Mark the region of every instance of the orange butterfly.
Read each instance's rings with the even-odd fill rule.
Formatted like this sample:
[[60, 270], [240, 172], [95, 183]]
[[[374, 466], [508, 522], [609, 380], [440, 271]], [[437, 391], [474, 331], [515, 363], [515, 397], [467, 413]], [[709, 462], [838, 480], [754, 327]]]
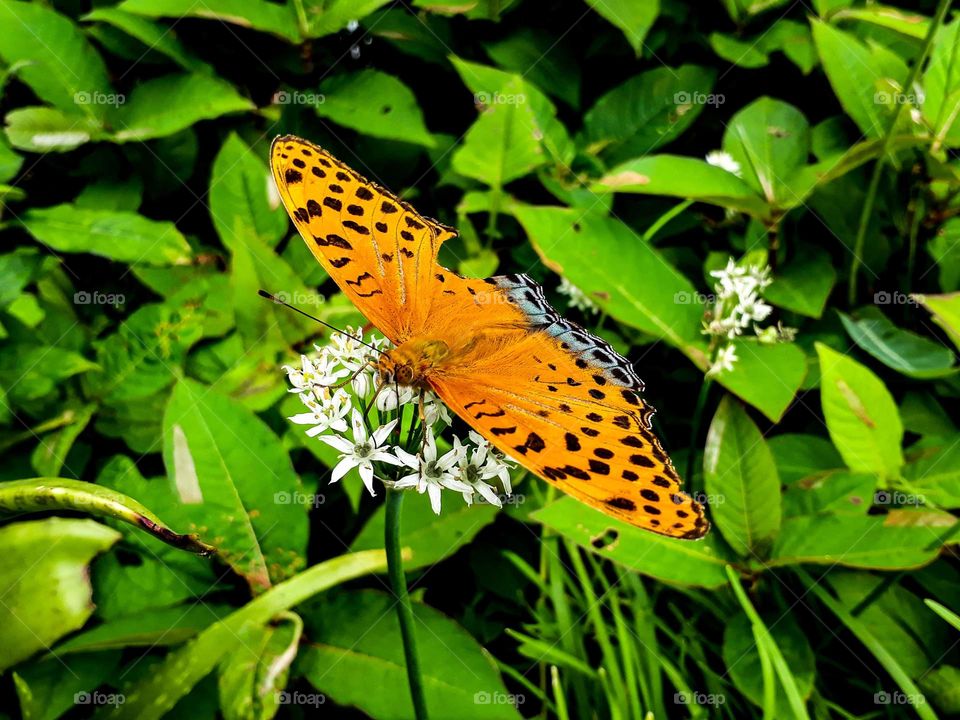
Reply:
[[504, 275], [482, 280], [462, 277], [436, 263], [440, 245], [457, 231], [423, 215], [381, 186], [372, 183], [316, 145], [292, 136], [277, 137], [271, 148], [271, 167], [284, 204], [313, 254], [352, 302], [397, 347], [381, 356], [379, 373], [406, 385], [431, 389], [464, 421], [523, 466], [583, 502], [623, 521], [663, 535], [691, 539], [700, 538], [710, 529], [701, 506], [680, 490], [681, 481], [650, 427], [653, 410], [639, 398], [643, 385], [627, 361], [602, 340], [562, 317], [545, 301], [542, 288], [525, 275]]

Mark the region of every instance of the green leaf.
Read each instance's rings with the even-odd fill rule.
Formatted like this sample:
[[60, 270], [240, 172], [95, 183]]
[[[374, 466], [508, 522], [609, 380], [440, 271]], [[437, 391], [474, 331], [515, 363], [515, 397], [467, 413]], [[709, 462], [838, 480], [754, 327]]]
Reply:
[[243, 637], [250, 629], [263, 626], [278, 614], [302, 603], [314, 595], [342, 583], [370, 573], [382, 572], [387, 565], [383, 552], [369, 551], [344, 555], [322, 562], [270, 589], [223, 620], [209, 627], [184, 646], [170, 653], [141, 680], [128, 681], [122, 688], [127, 701], [105, 715], [110, 720], [159, 720], [184, 697], [229, 654], [243, 650]]
[[593, 191], [599, 193], [616, 192], [671, 196], [686, 199], [693, 199], [762, 216], [767, 210], [763, 201], [749, 185], [732, 173], [694, 158], [670, 155], [653, 155], [628, 161], [614, 168], [590, 186]]
[[659, 0], [586, 0], [588, 4], [599, 14], [620, 29], [637, 55], [641, 55], [641, 50], [645, 48], [644, 41], [648, 32], [658, 17], [660, 9]]
[[955, 372], [953, 351], [939, 343], [911, 332], [898, 328], [879, 311], [874, 308], [867, 308], [857, 314], [863, 317], [855, 319], [843, 313], [838, 313], [848, 334], [859, 347], [888, 367], [910, 377], [923, 379], [941, 377]]
[[214, 544], [225, 561], [247, 580], [256, 592], [292, 574], [304, 565], [307, 530], [307, 518], [304, 506], [284, 502], [283, 498], [299, 493], [300, 484], [289, 457], [279, 440], [263, 422], [241, 404], [190, 380], [181, 379], [175, 387], [164, 416], [164, 463], [182, 504], [171, 516], [192, 527], [204, 528], [204, 536]]
[[149, 80], [135, 87], [127, 101], [120, 106], [116, 115], [117, 128], [113, 137], [119, 142], [140, 141], [168, 136], [190, 127], [200, 121], [216, 118], [229, 113], [251, 110], [255, 108], [252, 102], [240, 95], [232, 85], [222, 79], [204, 74], [172, 74]]
[[177, 39], [174, 29], [114, 7], [100, 7], [84, 16], [82, 20], [105, 22], [135, 38], [151, 50], [167, 56], [184, 70], [196, 72], [212, 72], [212, 68], [184, 47]]
[[186, 240], [173, 223], [150, 220], [136, 213], [86, 209], [69, 204], [43, 208], [31, 208], [19, 218], [27, 231], [41, 243], [59, 252], [74, 253], [89, 253], [121, 262], [154, 265], [184, 264], [190, 261], [191, 252]]
[[695, 288], [654, 249], [628, 226], [613, 218], [589, 215], [568, 208], [523, 206], [517, 205], [513, 211], [537, 251], [548, 267], [563, 275], [592, 298], [609, 298], [598, 303], [612, 316], [627, 324], [664, 339], [699, 364], [705, 362], [701, 346], [701, 309], [697, 306], [677, 299], [695, 296]]
[[[936, 234], [926, 245], [926, 250], [937, 266], [939, 286], [943, 292], [952, 292], [960, 290], [960, 218], [951, 218], [940, 227]], [[960, 102], [960, 92], [958, 92], [958, 102]], [[960, 59], [958, 59], [958, 66], [960, 66]], [[960, 74], [960, 67], [958, 67], [958, 74]]]
[[789, 205], [794, 198], [787, 184], [792, 175], [805, 165], [810, 150], [809, 126], [802, 112], [790, 104], [762, 96], [733, 116], [724, 133], [723, 148], [739, 163], [744, 181], [763, 196], [770, 205], [779, 206]]
[[781, 419], [802, 385], [807, 372], [806, 358], [802, 350], [792, 343], [762, 344], [752, 339], [745, 339], [735, 342], [737, 358], [732, 371], [723, 371], [714, 377], [719, 383], [742, 399], [758, 409], [774, 423]]
[[[94, 653], [65, 658], [46, 656], [39, 660], [21, 665], [12, 675], [19, 699], [22, 716], [25, 720], [56, 720], [79, 705], [91, 697], [90, 692], [114, 677], [120, 661], [120, 652]], [[104, 699], [108, 699], [111, 693], [103, 693]]]
[[609, 162], [619, 162], [646, 155], [661, 146], [667, 144], [683, 133], [708, 105], [718, 106], [721, 101], [719, 96], [710, 95], [716, 75], [711, 69], [695, 65], [684, 65], [677, 68], [662, 67], [635, 75], [602, 96], [584, 116], [585, 140]]
[[10, 111], [5, 117], [5, 130], [7, 139], [13, 147], [34, 152], [67, 152], [83, 144], [102, 137], [103, 132], [94, 120], [84, 116], [69, 115], [57, 109], [45, 107], [26, 107]]
[[283, 699], [281, 693], [286, 684], [290, 666], [296, 656], [304, 622], [293, 612], [283, 612], [273, 623], [252, 629], [244, 635], [245, 652], [228, 656], [220, 666], [219, 675], [220, 708], [225, 720], [270, 720], [276, 714]]
[[316, 38], [335, 33], [345, 28], [351, 20], [360, 20], [389, 2], [389, 0], [304, 0], [304, 6], [307, 19], [307, 37]]
[[19, 514], [57, 510], [77, 511], [100, 517], [120, 520], [149, 533], [171, 546], [201, 554], [210, 554], [214, 548], [202, 542], [195, 535], [185, 535], [175, 532], [148, 509], [135, 500], [120, 493], [93, 483], [61, 478], [34, 478], [17, 481], [0, 482], [0, 511]]
[[127, 0], [116, 6], [118, 10], [149, 17], [195, 17], [211, 19], [274, 34], [289, 41], [297, 42], [301, 40], [294, 13], [291, 5], [272, 2], [268, 0], [204, 0], [203, 5], [190, 0]]
[[937, 533], [957, 522], [948, 515], [923, 511], [895, 510], [884, 516], [866, 515], [824, 515], [802, 516], [785, 519], [771, 556], [766, 562], [771, 567], [803, 564], [836, 565], [858, 568], [882, 570], [908, 569], [921, 567], [935, 560], [940, 549], [936, 539]]
[[369, 69], [354, 73], [332, 75], [320, 85], [324, 100], [315, 106], [316, 113], [321, 117], [370, 136], [407, 142], [431, 148], [435, 146], [435, 141], [426, 126], [416, 98], [411, 90], [395, 76], [376, 70]]
[[[465, 545], [471, 542], [480, 531], [494, 521], [498, 511], [496, 507], [486, 504], [468, 506], [461, 504], [454, 507], [445, 507], [440, 515], [434, 514], [429, 503], [423, 498], [411, 498], [410, 502], [404, 502], [401, 512], [401, 546], [410, 552], [403, 566], [408, 570], [431, 566], [452, 555]], [[350, 551], [358, 551], [383, 548], [384, 542], [385, 506], [380, 505], [351, 544]]]
[[232, 133], [223, 144], [213, 163], [209, 194], [210, 213], [219, 237], [226, 248], [230, 249], [238, 242], [243, 242], [252, 233], [259, 242], [274, 247], [284, 236], [289, 226], [287, 214], [279, 202], [272, 202], [270, 190], [273, 180], [266, 163], [253, 152], [237, 135]]
[[[339, 705], [357, 707], [369, 716], [384, 719], [413, 717], [399, 626], [392, 596], [385, 593], [367, 590], [339, 593], [313, 605], [305, 616], [309, 635], [315, 644], [307, 651], [299, 668], [314, 686]], [[419, 603], [413, 603], [413, 610], [427, 709], [433, 716], [442, 717], [455, 707], [455, 716], [466, 720], [477, 718], [521, 718], [515, 708], [506, 702], [478, 702], [477, 697], [508, 697], [493, 659], [464, 629], [438, 611]], [[377, 677], [377, 683], [371, 686], [370, 677]]]
[[870, 509], [875, 496], [875, 491], [880, 479], [878, 475], [867, 473], [854, 473], [843, 470], [837, 470], [806, 477], [787, 488], [783, 496], [783, 512], [785, 518], [807, 515], [817, 515], [826, 513], [864, 515]]
[[918, 301], [930, 312], [934, 322], [942, 328], [957, 348], [960, 349], [960, 292], [948, 294], [938, 295], [927, 295], [917, 296]]
[[90, 520], [51, 519], [14, 523], [0, 529], [0, 585], [5, 588], [4, 601], [0, 607], [0, 670], [4, 670], [49, 646], [62, 636], [81, 627], [92, 613], [91, 590], [87, 565], [95, 556], [111, 547], [120, 537], [119, 533]]
[[903, 475], [911, 492], [920, 494], [925, 504], [935, 504], [942, 508], [951, 509], [960, 507], [960, 436], [953, 432], [940, 439], [928, 441], [914, 445], [910, 450], [908, 464], [903, 467]]
[[781, 520], [780, 483], [774, 459], [759, 430], [739, 403], [728, 396], [721, 401], [708, 432], [704, 453], [704, 483], [708, 497], [715, 498], [712, 504], [712, 515], [717, 528], [734, 551], [743, 557], [765, 556], [778, 532]]
[[821, 368], [821, 403], [830, 437], [849, 468], [856, 471], [875, 472], [890, 478], [898, 476], [903, 462], [901, 447], [903, 428], [895, 402], [881, 380], [863, 365], [819, 342], [816, 346]]
[[106, 67], [102, 59], [80, 30], [66, 17], [43, 5], [15, 0], [0, 0], [0, 26], [7, 30], [0, 35], [0, 57], [6, 65], [25, 63], [16, 73], [40, 98], [68, 115], [86, 118], [98, 126], [110, 115], [111, 105], [90, 100], [95, 98], [108, 97], [113, 94]]
[[795, 257], [788, 263], [777, 271], [772, 284], [763, 291], [764, 299], [774, 305], [809, 317], [818, 318], [822, 316], [828, 298], [836, 280], [836, 273], [831, 257], [821, 247], [803, 245], [799, 248]]
[[[520, 73], [529, 79], [532, 84], [575, 108], [579, 106], [580, 94], [580, 68], [575, 58], [555, 47], [556, 38], [546, 31], [528, 27], [523, 27], [506, 37], [484, 44], [485, 49], [498, 66], [509, 72]], [[539, 62], [548, 53], [552, 62]], [[377, 30], [382, 25], [378, 21]]]
[[733, 557], [713, 532], [702, 540], [695, 542], [664, 537], [629, 525], [582, 504], [570, 497], [564, 497], [531, 514], [531, 519], [540, 522], [587, 550], [606, 558], [631, 571], [647, 575], [663, 582], [695, 587], [716, 588], [726, 585], [725, 565]]
[[805, 478], [843, 467], [843, 460], [832, 444], [827, 440], [818, 436], [803, 434], [784, 434], [769, 438], [768, 444], [775, 461], [781, 482], [787, 485], [791, 485]]
[[907, 75], [907, 68], [903, 60], [878, 45], [867, 46], [854, 36], [816, 19], [811, 19], [813, 37], [826, 75], [845, 112], [851, 117], [865, 135], [875, 138], [883, 137], [889, 128], [893, 115], [891, 108], [896, 106], [884, 101], [896, 93], [908, 93], [913, 91], [902, 87]]
[[769, 56], [755, 39], [751, 38], [740, 40], [733, 36], [713, 31], [708, 38], [709, 44], [716, 54], [723, 59], [739, 67], [753, 69], [766, 66], [769, 62]]
[[36, 473], [41, 476], [56, 477], [60, 475], [67, 457], [77, 438], [88, 425], [97, 409], [96, 405], [91, 403], [83, 406], [78, 405], [65, 408], [60, 415], [62, 426], [47, 434], [37, 446], [31, 456], [31, 465]]
[[922, 111], [925, 118], [932, 127], [935, 137], [949, 147], [957, 147], [960, 143], [960, 71], [960, 53], [957, 49], [960, 42], [960, 20], [955, 20], [940, 27], [936, 36], [922, 81], [924, 96]]

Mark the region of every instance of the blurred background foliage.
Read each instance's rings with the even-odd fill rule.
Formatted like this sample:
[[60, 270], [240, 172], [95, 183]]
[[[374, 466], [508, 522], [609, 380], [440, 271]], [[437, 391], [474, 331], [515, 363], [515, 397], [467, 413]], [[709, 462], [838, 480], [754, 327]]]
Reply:
[[[383, 508], [353, 477], [328, 487], [329, 450], [284, 420], [297, 410], [279, 367], [325, 336], [319, 326], [256, 296], [261, 287], [338, 326], [363, 323], [294, 235], [269, 179], [265, 152], [281, 132], [307, 137], [462, 233], [443, 247], [443, 262], [467, 276], [525, 271], [543, 283], [556, 305], [636, 360], [666, 446], [710, 509], [714, 530], [702, 543], [670, 541], [623, 526], [520, 477], [517, 500], [504, 510], [448, 505], [438, 518], [421, 497], [405, 503], [404, 528], [430, 707], [437, 718], [596, 717], [937, 718], [960, 714], [959, 591], [954, 514], [960, 503], [957, 348], [960, 337], [960, 27], [946, 0], [900, 8], [856, 1], [500, 0], [129, 0], [106, 2], [0, 0], [0, 195], [3, 247], [0, 262], [0, 664], [5, 717], [223, 718], [411, 716], [398, 631], [382, 570]], [[705, 333], [717, 276], [730, 259], [770, 273], [768, 328], [731, 339]]]

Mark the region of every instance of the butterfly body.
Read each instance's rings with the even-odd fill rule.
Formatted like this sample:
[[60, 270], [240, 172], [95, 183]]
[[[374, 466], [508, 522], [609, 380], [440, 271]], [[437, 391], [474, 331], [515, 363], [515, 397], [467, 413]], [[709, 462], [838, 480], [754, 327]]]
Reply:
[[653, 409], [642, 400], [643, 385], [630, 363], [604, 341], [559, 315], [545, 299], [542, 288], [526, 275], [505, 275], [483, 280], [463, 277], [436, 262], [440, 244], [456, 234], [452, 228], [426, 217], [376, 183], [372, 183], [316, 145], [292, 136], [276, 138], [271, 149], [271, 164], [281, 198], [310, 250], [350, 300], [396, 347], [382, 355], [377, 368], [381, 376], [401, 384], [433, 390], [450, 409], [497, 448], [540, 477], [587, 504], [628, 523], [669, 537], [700, 539], [710, 528], [701, 506], [680, 490], [681, 481], [651, 427]]

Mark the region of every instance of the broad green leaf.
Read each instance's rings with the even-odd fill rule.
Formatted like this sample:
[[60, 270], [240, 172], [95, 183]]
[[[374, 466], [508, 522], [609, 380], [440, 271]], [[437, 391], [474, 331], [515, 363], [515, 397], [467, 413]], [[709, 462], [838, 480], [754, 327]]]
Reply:
[[93, 612], [88, 564], [98, 554], [110, 548], [120, 537], [119, 533], [91, 520], [51, 519], [13, 523], [0, 529], [0, 584], [5, 590], [4, 601], [0, 607], [0, 670], [4, 670], [49, 646], [62, 636], [81, 627]]
[[[70, 657], [47, 656], [30, 663], [22, 664], [12, 675], [20, 702], [21, 713], [24, 720], [56, 720], [91, 698], [91, 692], [115, 676], [121, 659], [120, 652], [94, 653]], [[111, 693], [104, 692], [103, 698], [108, 700]]]
[[907, 463], [903, 469], [903, 477], [909, 484], [910, 491], [921, 495], [924, 503], [933, 504], [946, 509], [960, 508], [960, 437], [954, 431], [940, 439], [917, 444], [911, 447]]
[[639, 57], [645, 47], [644, 40], [648, 32], [658, 17], [660, 9], [659, 0], [587, 0], [587, 4], [591, 6], [597, 13], [616, 26], [623, 32], [628, 42]]
[[728, 582], [723, 568], [732, 558], [725, 545], [719, 541], [716, 533], [711, 532], [702, 540], [695, 542], [669, 538], [640, 529], [612, 518], [569, 497], [564, 497], [531, 514], [531, 519], [542, 523], [585, 549], [607, 558], [630, 571], [650, 576], [662, 582], [694, 587], [719, 588]]
[[687, 199], [693, 199], [762, 216], [767, 210], [763, 201], [749, 185], [732, 173], [695, 158], [671, 155], [652, 155], [647, 157], [630, 160], [614, 168], [590, 186], [593, 191], [599, 193], [614, 192], [672, 196]]
[[843, 313], [838, 313], [847, 332], [858, 346], [888, 367], [910, 377], [924, 379], [940, 377], [953, 373], [955, 356], [951, 350], [938, 342], [899, 328], [875, 308], [865, 308], [857, 319]]
[[798, 249], [797, 255], [788, 263], [777, 270], [772, 284], [764, 290], [764, 299], [774, 305], [809, 317], [818, 318], [822, 316], [828, 298], [836, 280], [836, 273], [832, 260], [827, 252], [818, 247], [805, 245]]
[[[926, 245], [926, 250], [936, 264], [940, 289], [944, 292], [954, 292], [960, 290], [960, 218], [951, 218], [940, 227], [936, 234]], [[958, 103], [960, 103], [960, 88], [958, 88]], [[960, 66], [960, 57], [957, 64]], [[960, 74], [959, 66], [957, 73]]]
[[909, 391], [904, 396], [900, 404], [900, 412], [903, 423], [912, 432], [922, 436], [930, 436], [941, 437], [955, 433], [957, 428], [940, 403], [931, 392]]
[[523, 206], [517, 205], [513, 211], [537, 251], [548, 267], [565, 276], [591, 298], [608, 298], [598, 304], [620, 321], [663, 339], [686, 354], [698, 364], [705, 362], [701, 346], [701, 311], [698, 306], [676, 299], [695, 296], [695, 289], [685, 277], [628, 226], [616, 219], [593, 215], [583, 216], [581, 212], [568, 208]]
[[739, 163], [744, 181], [764, 197], [769, 204], [777, 206], [788, 204], [794, 199], [786, 183], [804, 164], [809, 154], [809, 126], [802, 112], [792, 105], [765, 96], [756, 100], [733, 116], [724, 133], [723, 148]]
[[0, 135], [0, 183], [5, 183], [13, 179], [22, 167], [24, 160], [23, 156], [13, 151], [9, 144], [6, 137]]
[[221, 712], [226, 720], [269, 720], [276, 714], [283, 699], [281, 693], [286, 684], [291, 664], [296, 656], [304, 622], [294, 612], [282, 612], [272, 623], [252, 629], [244, 634], [244, 647], [249, 651], [230, 655], [221, 664], [218, 677]]
[[16, 73], [40, 98], [68, 115], [87, 118], [99, 126], [110, 115], [111, 105], [97, 101], [113, 95], [106, 66], [100, 56], [81, 31], [68, 18], [41, 4], [16, 0], [0, 0], [0, 26], [6, 31], [0, 34], [0, 57], [6, 65], [25, 63]]
[[867, 569], [888, 570], [917, 568], [932, 562], [940, 551], [935, 538], [957, 521], [941, 513], [897, 510], [883, 516], [869, 515], [823, 515], [792, 517], [784, 520], [771, 557], [766, 561], [769, 566], [785, 566], [801, 564], [837, 565]]
[[[737, 613], [724, 627], [723, 634], [722, 656], [730, 677], [737, 689], [757, 706], [763, 706], [763, 689], [761, 661], [749, 618], [744, 614]], [[771, 639], [781, 651], [792, 673], [803, 698], [807, 698], [812, 691], [816, 674], [815, 656], [809, 642], [793, 615], [788, 614], [781, 616], [765, 618]], [[788, 701], [779, 684], [776, 691], [776, 712], [774, 717], [781, 718], [791, 717]]]
[[67, 204], [50, 207], [30, 209], [19, 218], [29, 233], [41, 243], [59, 252], [74, 253], [88, 253], [127, 263], [141, 263], [149, 265], [185, 264], [190, 261], [191, 251], [184, 237], [172, 222], [150, 220], [136, 213], [92, 210]]
[[827, 440], [818, 436], [803, 434], [783, 434], [768, 439], [768, 445], [773, 455], [781, 482], [787, 485], [791, 485], [805, 478], [844, 467], [843, 460], [832, 444]]
[[222, 243], [229, 249], [252, 234], [262, 243], [272, 247], [282, 239], [290, 225], [287, 214], [278, 201], [272, 204], [270, 190], [273, 180], [266, 163], [256, 154], [235, 134], [230, 134], [214, 160], [209, 193], [209, 205], [211, 217]]
[[882, 28], [890, 29], [916, 40], [923, 40], [928, 31], [929, 19], [922, 15], [909, 12], [893, 6], [878, 3], [859, 8], [846, 8], [834, 14], [831, 19], [835, 21], [852, 19]]
[[830, 437], [849, 468], [856, 471], [876, 472], [886, 477], [897, 477], [904, 462], [901, 447], [903, 428], [895, 402], [882, 381], [867, 368], [856, 361], [835, 351], [826, 345], [818, 342], [816, 346], [821, 368], [821, 403]]
[[781, 524], [780, 483], [774, 459], [759, 430], [739, 403], [727, 395], [721, 402], [710, 426], [704, 451], [704, 479], [707, 496], [715, 499], [712, 506], [712, 517], [718, 530], [733, 550], [742, 556], [764, 557]]
[[[367, 590], [336, 594], [312, 605], [304, 612], [308, 635], [314, 643], [305, 654], [298, 668], [315, 687], [339, 705], [357, 707], [367, 715], [383, 720], [413, 717], [399, 625], [392, 596], [382, 592]], [[506, 696], [506, 691], [492, 658], [467, 631], [438, 611], [415, 602], [413, 608], [427, 709], [435, 717], [443, 717], [453, 710], [457, 718], [521, 718], [511, 704], [477, 701], [478, 697]], [[370, 677], [378, 678], [375, 686], [370, 683]]]
[[197, 57], [179, 42], [174, 29], [148, 19], [114, 7], [100, 7], [84, 16], [82, 20], [105, 22], [135, 38], [153, 51], [166, 55], [184, 70], [196, 72], [212, 72], [211, 67]]
[[291, 575], [304, 565], [307, 530], [307, 518], [304, 506], [283, 502], [284, 493], [288, 497], [299, 491], [300, 484], [289, 457], [279, 440], [261, 420], [239, 403], [191, 380], [181, 379], [175, 387], [164, 416], [164, 463], [182, 504], [171, 517], [190, 527], [204, 528], [204, 536], [217, 547], [221, 557], [246, 579], [255, 591], [261, 591], [275, 582]]
[[100, 139], [104, 134], [94, 119], [84, 116], [66, 114], [58, 109], [45, 107], [26, 107], [13, 110], [5, 116], [5, 130], [7, 138], [12, 146], [19, 149], [35, 152], [66, 152], [93, 140]]
[[[431, 566], [452, 555], [471, 541], [485, 527], [494, 521], [498, 511], [496, 507], [486, 504], [467, 506], [463, 504], [445, 508], [439, 516], [434, 513], [425, 498], [411, 498], [403, 504], [401, 514], [401, 546], [409, 550], [409, 556], [403, 566], [408, 570]], [[383, 548], [384, 542], [385, 507], [381, 505], [369, 519], [350, 546], [351, 551], [357, 551]]]
[[758, 409], [773, 422], [778, 422], [787, 410], [804, 381], [807, 371], [806, 359], [802, 350], [793, 343], [762, 344], [750, 338], [735, 342], [737, 358], [731, 371], [722, 371], [714, 377], [719, 383], [742, 399]]
[[289, 41], [297, 42], [301, 40], [292, 5], [277, 3], [266, 0], [205, 0], [201, 5], [191, 0], [126, 0], [117, 6], [118, 10], [149, 17], [195, 17], [211, 19], [274, 34]]
[[123, 688], [126, 704], [114, 708], [105, 716], [111, 720], [159, 720], [184, 697], [229, 654], [243, 650], [243, 636], [253, 628], [261, 627], [277, 615], [336, 585], [371, 573], [382, 572], [387, 565], [383, 552], [369, 551], [343, 555], [320, 563], [265, 592], [223, 620], [207, 628], [183, 647], [171, 652], [141, 680], [128, 681]]
[[233, 86], [222, 79], [205, 74], [172, 74], [146, 81], [135, 87], [126, 102], [120, 106], [116, 115], [117, 128], [113, 137], [119, 142], [140, 141], [172, 135], [201, 121], [216, 118], [226, 114], [254, 109], [253, 103], [239, 94]]
[[10, 252], [0, 255], [0, 307], [5, 307], [18, 298], [26, 286], [34, 279], [40, 268], [42, 258], [35, 248], [19, 248]]
[[764, 50], [761, 44], [754, 38], [739, 39], [734, 36], [713, 31], [708, 38], [709, 44], [715, 53], [721, 58], [739, 67], [753, 69], [766, 66], [769, 62], [769, 56]]
[[80, 354], [64, 348], [50, 345], [7, 345], [0, 355], [0, 385], [6, 385], [9, 398], [17, 404], [42, 398], [53, 392], [60, 383], [68, 378], [83, 374], [95, 375], [101, 367]]
[[214, 548], [202, 542], [194, 535], [184, 535], [176, 532], [166, 525], [155, 514], [135, 500], [120, 493], [93, 483], [61, 478], [34, 478], [16, 481], [0, 482], [0, 512], [21, 514], [57, 510], [74, 511], [122, 521], [147, 532], [169, 545], [201, 554], [210, 554]]
[[130, 647], [165, 647], [178, 645], [195, 636], [204, 629], [224, 618], [236, 608], [227, 605], [199, 602], [192, 604], [136, 612], [127, 616], [103, 622], [68, 639], [57, 645], [54, 652], [59, 657], [71, 654], [83, 654]]
[[917, 296], [918, 301], [930, 312], [935, 323], [940, 326], [955, 345], [960, 349], [960, 292], [950, 294]]
[[646, 155], [659, 147], [672, 141], [686, 130], [706, 107], [717, 107], [722, 103], [721, 96], [711, 94], [715, 77], [713, 70], [695, 65], [683, 65], [677, 68], [662, 67], [635, 75], [602, 96], [584, 116], [584, 132], [591, 149], [601, 153], [607, 161], [615, 163]]
[[876, 488], [879, 482], [879, 476], [869, 473], [855, 473], [844, 470], [833, 470], [806, 477], [790, 485], [783, 495], [783, 513], [785, 518], [807, 515], [818, 515], [828, 513], [840, 515], [845, 514], [863, 515], [867, 513], [876, 497]]
[[892, 122], [893, 110], [898, 106], [891, 100], [898, 100], [901, 93], [912, 93], [914, 90], [902, 88], [908, 72], [906, 66], [901, 59], [877, 45], [867, 46], [852, 34], [815, 19], [811, 19], [813, 37], [826, 75], [845, 112], [851, 117], [865, 135], [876, 138], [884, 136]]
[[307, 37], [316, 38], [335, 33], [345, 28], [350, 21], [357, 21], [369, 15], [384, 5], [388, 4], [389, 0], [304, 0], [305, 13], [307, 20]]
[[960, 145], [960, 49], [960, 20], [955, 19], [939, 28], [922, 81], [924, 96], [922, 111], [926, 120], [932, 126], [935, 137], [949, 147]]
[[88, 425], [97, 409], [96, 404], [82, 405], [77, 404], [64, 408], [59, 417], [61, 426], [43, 436], [31, 455], [31, 465], [38, 476], [56, 477], [61, 475], [68, 455], [78, 437]]
[[370, 136], [406, 142], [433, 148], [436, 142], [426, 126], [417, 99], [409, 88], [395, 76], [376, 70], [368, 69], [359, 72], [333, 75], [323, 82], [320, 89], [323, 94], [323, 101], [315, 106], [316, 113], [321, 117]]
[[[496, 64], [506, 71], [524, 75], [532, 84], [575, 108], [579, 106], [580, 92], [580, 68], [575, 58], [563, 52], [561, 48], [555, 47], [556, 37], [546, 31], [529, 27], [524, 27], [505, 37], [483, 45]], [[539, 62], [549, 53], [550, 62]]]

